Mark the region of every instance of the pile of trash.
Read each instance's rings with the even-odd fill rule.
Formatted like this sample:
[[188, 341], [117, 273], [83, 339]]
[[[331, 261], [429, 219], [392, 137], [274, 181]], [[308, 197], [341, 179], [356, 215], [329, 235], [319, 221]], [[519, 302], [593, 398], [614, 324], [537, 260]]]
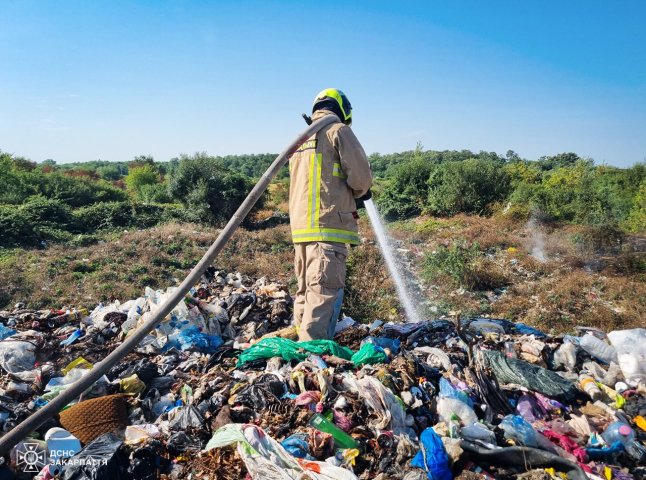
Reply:
[[[497, 319], [448, 319], [402, 324], [378, 321], [366, 326], [344, 316], [338, 323], [334, 339], [299, 342], [292, 321], [292, 301], [285, 285], [209, 269], [189, 295], [136, 349], [72, 403], [0, 459], [0, 478], [84, 479], [399, 479], [404, 480], [495, 479], [646, 479], [646, 328], [605, 333], [581, 327], [576, 335], [552, 336], [523, 324]], [[18, 304], [13, 311], [0, 311], [0, 429], [4, 434], [65, 390], [130, 335], [173, 292], [147, 288], [143, 297], [123, 303], [100, 304], [92, 311], [28, 311]]]

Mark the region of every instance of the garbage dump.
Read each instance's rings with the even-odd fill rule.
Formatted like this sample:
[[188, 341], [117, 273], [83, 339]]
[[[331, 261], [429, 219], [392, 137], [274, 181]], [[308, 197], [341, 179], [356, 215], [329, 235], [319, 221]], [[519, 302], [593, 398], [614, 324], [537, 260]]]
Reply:
[[[24, 478], [80, 480], [109, 479], [399, 479], [404, 480], [495, 479], [646, 479], [646, 329], [605, 332], [581, 327], [576, 335], [553, 336], [521, 323], [489, 318], [442, 319], [402, 324], [375, 320], [363, 325], [346, 316], [338, 322], [334, 339], [299, 342], [292, 321], [292, 301], [285, 284], [209, 269], [190, 293], [136, 349], [62, 411], [13, 448], [0, 463], [0, 478]], [[142, 298], [101, 304], [92, 309], [31, 311], [18, 304], [12, 311], [0, 311], [0, 428], [4, 434], [78, 380], [144, 322], [173, 290], [146, 289]]]

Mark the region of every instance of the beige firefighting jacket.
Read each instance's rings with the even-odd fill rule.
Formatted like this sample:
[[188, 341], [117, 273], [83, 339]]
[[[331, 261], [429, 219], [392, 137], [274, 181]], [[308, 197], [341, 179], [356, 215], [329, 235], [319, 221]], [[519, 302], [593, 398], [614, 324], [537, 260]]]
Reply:
[[[357, 224], [355, 199], [364, 195], [372, 185], [372, 175], [366, 154], [350, 127], [345, 125], [340, 120], [325, 127], [302, 144], [289, 161], [290, 182], [289, 211], [293, 242], [298, 243], [318, 241], [360, 244]], [[326, 115], [334, 115], [331, 111], [319, 110], [311, 117], [316, 120]]]

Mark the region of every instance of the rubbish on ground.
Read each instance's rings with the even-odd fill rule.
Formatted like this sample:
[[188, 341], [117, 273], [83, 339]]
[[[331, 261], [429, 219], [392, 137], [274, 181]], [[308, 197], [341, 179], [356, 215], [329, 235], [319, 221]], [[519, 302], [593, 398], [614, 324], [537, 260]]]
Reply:
[[[367, 325], [345, 316], [337, 324], [335, 339], [298, 342], [291, 314], [292, 305], [286, 286], [210, 269], [181, 304], [131, 353], [64, 410], [23, 441], [48, 451], [45, 466], [37, 478], [90, 479], [112, 478], [165, 479], [197, 478], [415, 480], [427, 479], [546, 479], [551, 478], [624, 480], [646, 478], [646, 328], [609, 333], [580, 327], [576, 335], [552, 336], [526, 325], [501, 319], [444, 319], [401, 324], [366, 318]], [[95, 306], [91, 313], [81, 309], [0, 311], [0, 429], [5, 433], [86, 374], [152, 313], [173, 292], [147, 288], [141, 298]], [[21, 450], [16, 446], [7, 464], [18, 473]]]

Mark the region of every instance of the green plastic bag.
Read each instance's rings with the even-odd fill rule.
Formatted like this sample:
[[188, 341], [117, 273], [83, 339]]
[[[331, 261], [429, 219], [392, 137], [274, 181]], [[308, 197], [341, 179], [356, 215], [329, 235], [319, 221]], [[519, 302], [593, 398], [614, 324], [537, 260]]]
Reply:
[[387, 363], [387, 356], [382, 348], [376, 346], [370, 343], [366, 343], [349, 359], [358, 367], [368, 364]]
[[350, 360], [354, 352], [346, 347], [342, 347], [332, 340], [315, 340], [304, 342], [297, 342], [287, 339], [277, 338], [265, 338], [243, 351], [238, 360], [237, 368], [248, 362], [260, 359], [265, 359], [275, 357], [281, 357], [287, 361], [295, 360], [301, 361], [307, 358], [311, 354], [329, 354], [337, 356], [346, 360]]

